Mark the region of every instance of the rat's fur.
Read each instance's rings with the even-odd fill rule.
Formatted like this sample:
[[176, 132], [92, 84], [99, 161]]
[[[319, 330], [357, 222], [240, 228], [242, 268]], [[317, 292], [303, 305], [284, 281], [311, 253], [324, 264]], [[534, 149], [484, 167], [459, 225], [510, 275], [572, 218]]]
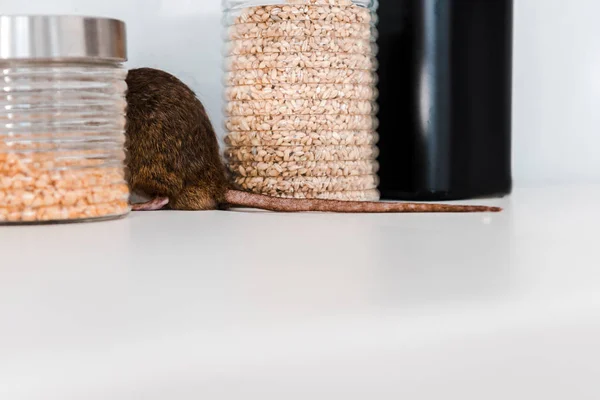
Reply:
[[167, 197], [171, 208], [181, 210], [196, 210], [215, 209], [219, 204], [224, 203], [228, 182], [223, 164], [220, 158], [217, 138], [204, 108], [193, 92], [177, 78], [163, 71], [145, 68], [130, 71], [127, 77], [128, 92], [126, 97], [128, 105], [126, 130], [127, 134], [127, 180], [133, 192], [143, 193], [149, 197]]
[[147, 68], [130, 70], [127, 77], [128, 90], [127, 97], [128, 106], [126, 130], [127, 142], [127, 180], [133, 193], [142, 194], [150, 198], [149, 202], [132, 206], [136, 210], [150, 210], [159, 209], [168, 204], [170, 208], [180, 210], [209, 210], [230, 205], [244, 206], [284, 212], [315, 211], [373, 213], [396, 212], [461, 212], [500, 211], [496, 207], [458, 206], [431, 204], [422, 204], [284, 199], [231, 190], [225, 169], [219, 154], [218, 142], [214, 130], [203, 106], [192, 90], [175, 77], [163, 71]]

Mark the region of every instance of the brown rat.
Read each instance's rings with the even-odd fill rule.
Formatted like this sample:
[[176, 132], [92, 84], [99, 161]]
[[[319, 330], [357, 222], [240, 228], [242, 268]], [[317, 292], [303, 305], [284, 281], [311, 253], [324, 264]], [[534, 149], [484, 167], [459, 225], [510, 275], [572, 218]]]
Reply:
[[495, 207], [402, 203], [368, 202], [355, 202], [324, 200], [284, 199], [232, 190], [225, 168], [220, 156], [217, 138], [205, 109], [192, 90], [177, 78], [163, 71], [147, 68], [129, 70], [127, 78], [127, 101], [128, 105], [126, 131], [127, 141], [127, 180], [133, 193], [142, 194], [152, 199], [146, 203], [133, 205], [133, 210], [156, 210], [166, 206], [178, 210], [211, 210], [233, 206], [239, 206], [286, 212], [313, 211], [360, 213], [411, 212], [468, 212], [501, 211]]

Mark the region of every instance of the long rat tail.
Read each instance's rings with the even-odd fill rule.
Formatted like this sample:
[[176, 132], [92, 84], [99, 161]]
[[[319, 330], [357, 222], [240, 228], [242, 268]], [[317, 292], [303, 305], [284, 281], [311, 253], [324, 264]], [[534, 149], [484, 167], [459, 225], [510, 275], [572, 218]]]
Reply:
[[375, 202], [343, 201], [308, 199], [295, 199], [279, 198], [233, 190], [228, 190], [225, 195], [225, 200], [228, 205], [247, 207], [279, 212], [307, 212], [311, 211], [345, 213], [461, 213], [484, 212], [499, 212], [503, 210], [498, 207], [458, 205], [429, 204], [409, 203]]

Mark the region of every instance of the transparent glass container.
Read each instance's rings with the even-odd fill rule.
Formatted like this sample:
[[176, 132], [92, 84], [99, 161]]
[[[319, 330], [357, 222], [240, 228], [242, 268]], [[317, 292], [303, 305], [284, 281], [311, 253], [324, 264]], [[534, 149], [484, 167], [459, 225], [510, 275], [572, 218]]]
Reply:
[[[0, 17], [0, 67], [2, 85], [0, 117], [0, 223], [31, 223], [76, 221], [117, 218], [126, 215], [130, 210], [128, 203], [129, 194], [124, 169], [126, 71], [121, 64], [126, 59], [124, 23], [114, 20], [63, 16], [49, 17]], [[47, 42], [41, 45], [23, 40], [28, 35], [45, 35]]]
[[225, 47], [224, 51], [225, 127], [227, 131], [225, 155], [234, 183], [239, 189], [281, 197], [353, 200], [376, 200], [379, 195], [377, 191], [377, 104], [377, 60], [376, 0], [224, 0]]

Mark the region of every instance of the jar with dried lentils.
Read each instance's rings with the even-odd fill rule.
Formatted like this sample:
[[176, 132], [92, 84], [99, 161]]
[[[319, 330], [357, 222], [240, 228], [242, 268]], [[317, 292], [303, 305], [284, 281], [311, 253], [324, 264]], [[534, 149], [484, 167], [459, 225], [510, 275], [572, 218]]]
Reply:
[[126, 71], [121, 64], [126, 60], [125, 24], [117, 20], [71, 16], [0, 16], [0, 77], [2, 81], [0, 120], [0, 223], [10, 223], [75, 221], [121, 217], [129, 212], [128, 198], [129, 194], [124, 175], [124, 146]]
[[348, 200], [378, 200], [376, 112], [376, 0], [224, 0], [226, 34], [225, 85], [226, 115], [225, 158], [236, 187], [243, 190], [279, 197]]

